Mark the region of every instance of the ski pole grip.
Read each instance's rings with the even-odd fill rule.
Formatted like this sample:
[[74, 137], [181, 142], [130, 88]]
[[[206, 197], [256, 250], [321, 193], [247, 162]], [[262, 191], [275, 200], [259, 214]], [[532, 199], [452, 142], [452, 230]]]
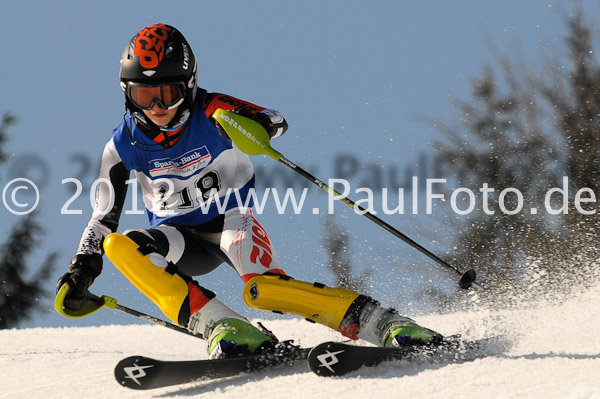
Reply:
[[55, 301], [55, 310], [60, 314], [65, 317], [70, 318], [80, 318], [88, 316], [104, 306], [105, 304], [104, 300], [99, 300], [100, 298], [91, 297], [81, 309], [75, 310], [69, 309], [64, 307], [64, 301], [71, 287], [70, 287], [69, 283], [64, 283], [59, 290], [56, 296]]

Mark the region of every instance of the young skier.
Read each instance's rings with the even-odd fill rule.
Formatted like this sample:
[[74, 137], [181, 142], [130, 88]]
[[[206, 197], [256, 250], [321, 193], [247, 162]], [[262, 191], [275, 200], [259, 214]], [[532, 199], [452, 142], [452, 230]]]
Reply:
[[[212, 115], [219, 108], [231, 111], [259, 122], [273, 139], [287, 131], [287, 124], [281, 113], [224, 94], [210, 93], [197, 86], [197, 62], [188, 42], [178, 30], [165, 24], [156, 24], [144, 28], [127, 43], [121, 59], [120, 82], [125, 98], [126, 113], [104, 148], [99, 177], [105, 179], [98, 186], [94, 212], [83, 234], [76, 254], [70, 263], [68, 272], [59, 279], [57, 290], [67, 283], [71, 286], [62, 306], [71, 310], [81, 309], [89, 298], [88, 289], [101, 272], [103, 253], [143, 293], [151, 299], [172, 321], [207, 340], [210, 359], [269, 350], [277, 341], [273, 335], [254, 326], [245, 318], [218, 300], [213, 292], [203, 287], [191, 277], [207, 274], [225, 262], [233, 267], [245, 283], [244, 298], [249, 307], [296, 314], [328, 326], [353, 339], [363, 339], [379, 346], [427, 343], [442, 339], [439, 334], [421, 327], [392, 309], [384, 309], [373, 299], [350, 290], [297, 281], [285, 274], [267, 233], [251, 212], [241, 212], [236, 196], [230, 196], [223, 213], [215, 204], [215, 196], [223, 201], [228, 190], [238, 189], [244, 205], [250, 189], [254, 187], [254, 171], [248, 156], [234, 146]], [[150, 228], [116, 233], [127, 190], [131, 170], [141, 186]]]

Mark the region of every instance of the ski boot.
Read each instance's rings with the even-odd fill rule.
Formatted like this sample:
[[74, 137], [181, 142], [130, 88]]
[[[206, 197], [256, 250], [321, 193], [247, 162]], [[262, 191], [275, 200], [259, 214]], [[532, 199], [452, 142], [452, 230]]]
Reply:
[[219, 321], [213, 327], [208, 339], [208, 347], [209, 359], [217, 359], [251, 355], [261, 353], [273, 348], [278, 340], [267, 330], [261, 331], [246, 320], [235, 318], [228, 318]]
[[443, 338], [440, 334], [411, 322], [391, 322], [385, 330], [382, 342], [384, 347], [394, 347], [418, 345], [423, 345], [436, 344], [441, 342]]
[[386, 309], [380, 306], [379, 302], [369, 298], [360, 311], [358, 318], [358, 328], [357, 337], [365, 340], [379, 346], [385, 347], [419, 345], [434, 345], [443, 341], [443, 336], [433, 331], [417, 325], [412, 319], [399, 315], [395, 309]]
[[277, 342], [275, 336], [263, 327], [264, 332], [255, 327], [245, 318], [216, 299], [213, 298], [199, 310], [190, 316], [187, 329], [195, 335], [199, 335], [208, 341], [208, 353], [210, 359], [215, 359], [255, 354], [274, 346]]

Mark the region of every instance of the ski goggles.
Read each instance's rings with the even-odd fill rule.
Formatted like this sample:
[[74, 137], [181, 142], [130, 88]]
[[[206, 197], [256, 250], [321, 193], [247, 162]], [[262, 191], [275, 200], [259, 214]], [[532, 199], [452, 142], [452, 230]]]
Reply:
[[127, 95], [134, 105], [144, 110], [150, 110], [156, 104], [161, 108], [170, 110], [177, 107], [183, 102], [185, 95], [185, 86], [183, 82], [169, 83], [161, 85], [150, 85], [132, 82], [128, 82], [126, 90]]

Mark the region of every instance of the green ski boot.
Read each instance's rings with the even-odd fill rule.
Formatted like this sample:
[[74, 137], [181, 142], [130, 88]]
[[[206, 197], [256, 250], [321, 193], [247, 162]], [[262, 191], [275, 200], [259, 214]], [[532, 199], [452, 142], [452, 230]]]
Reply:
[[385, 330], [388, 334], [384, 334], [383, 343], [385, 347], [395, 347], [411, 345], [423, 345], [439, 343], [443, 338], [440, 334], [411, 322], [391, 322], [386, 328]]
[[248, 322], [237, 318], [227, 318], [215, 323], [208, 338], [208, 351], [210, 359], [216, 359], [247, 355], [260, 352], [274, 345], [277, 341], [274, 336], [268, 335], [257, 328]]
[[380, 306], [379, 302], [367, 297], [363, 297], [362, 304], [353, 312], [348, 312], [348, 319], [343, 322], [344, 325], [358, 325], [357, 337], [378, 346], [384, 347], [412, 345], [426, 345], [439, 343], [443, 341], [443, 336], [431, 330], [422, 327], [418, 325], [411, 319], [407, 317], [399, 315], [395, 309], [386, 309]]
[[250, 355], [274, 347], [278, 340], [270, 331], [261, 326], [263, 331], [254, 326], [245, 318], [213, 297], [204, 307], [194, 313], [190, 317], [187, 328], [193, 335], [199, 335], [208, 341], [208, 351], [210, 359], [215, 359], [245, 355]]

